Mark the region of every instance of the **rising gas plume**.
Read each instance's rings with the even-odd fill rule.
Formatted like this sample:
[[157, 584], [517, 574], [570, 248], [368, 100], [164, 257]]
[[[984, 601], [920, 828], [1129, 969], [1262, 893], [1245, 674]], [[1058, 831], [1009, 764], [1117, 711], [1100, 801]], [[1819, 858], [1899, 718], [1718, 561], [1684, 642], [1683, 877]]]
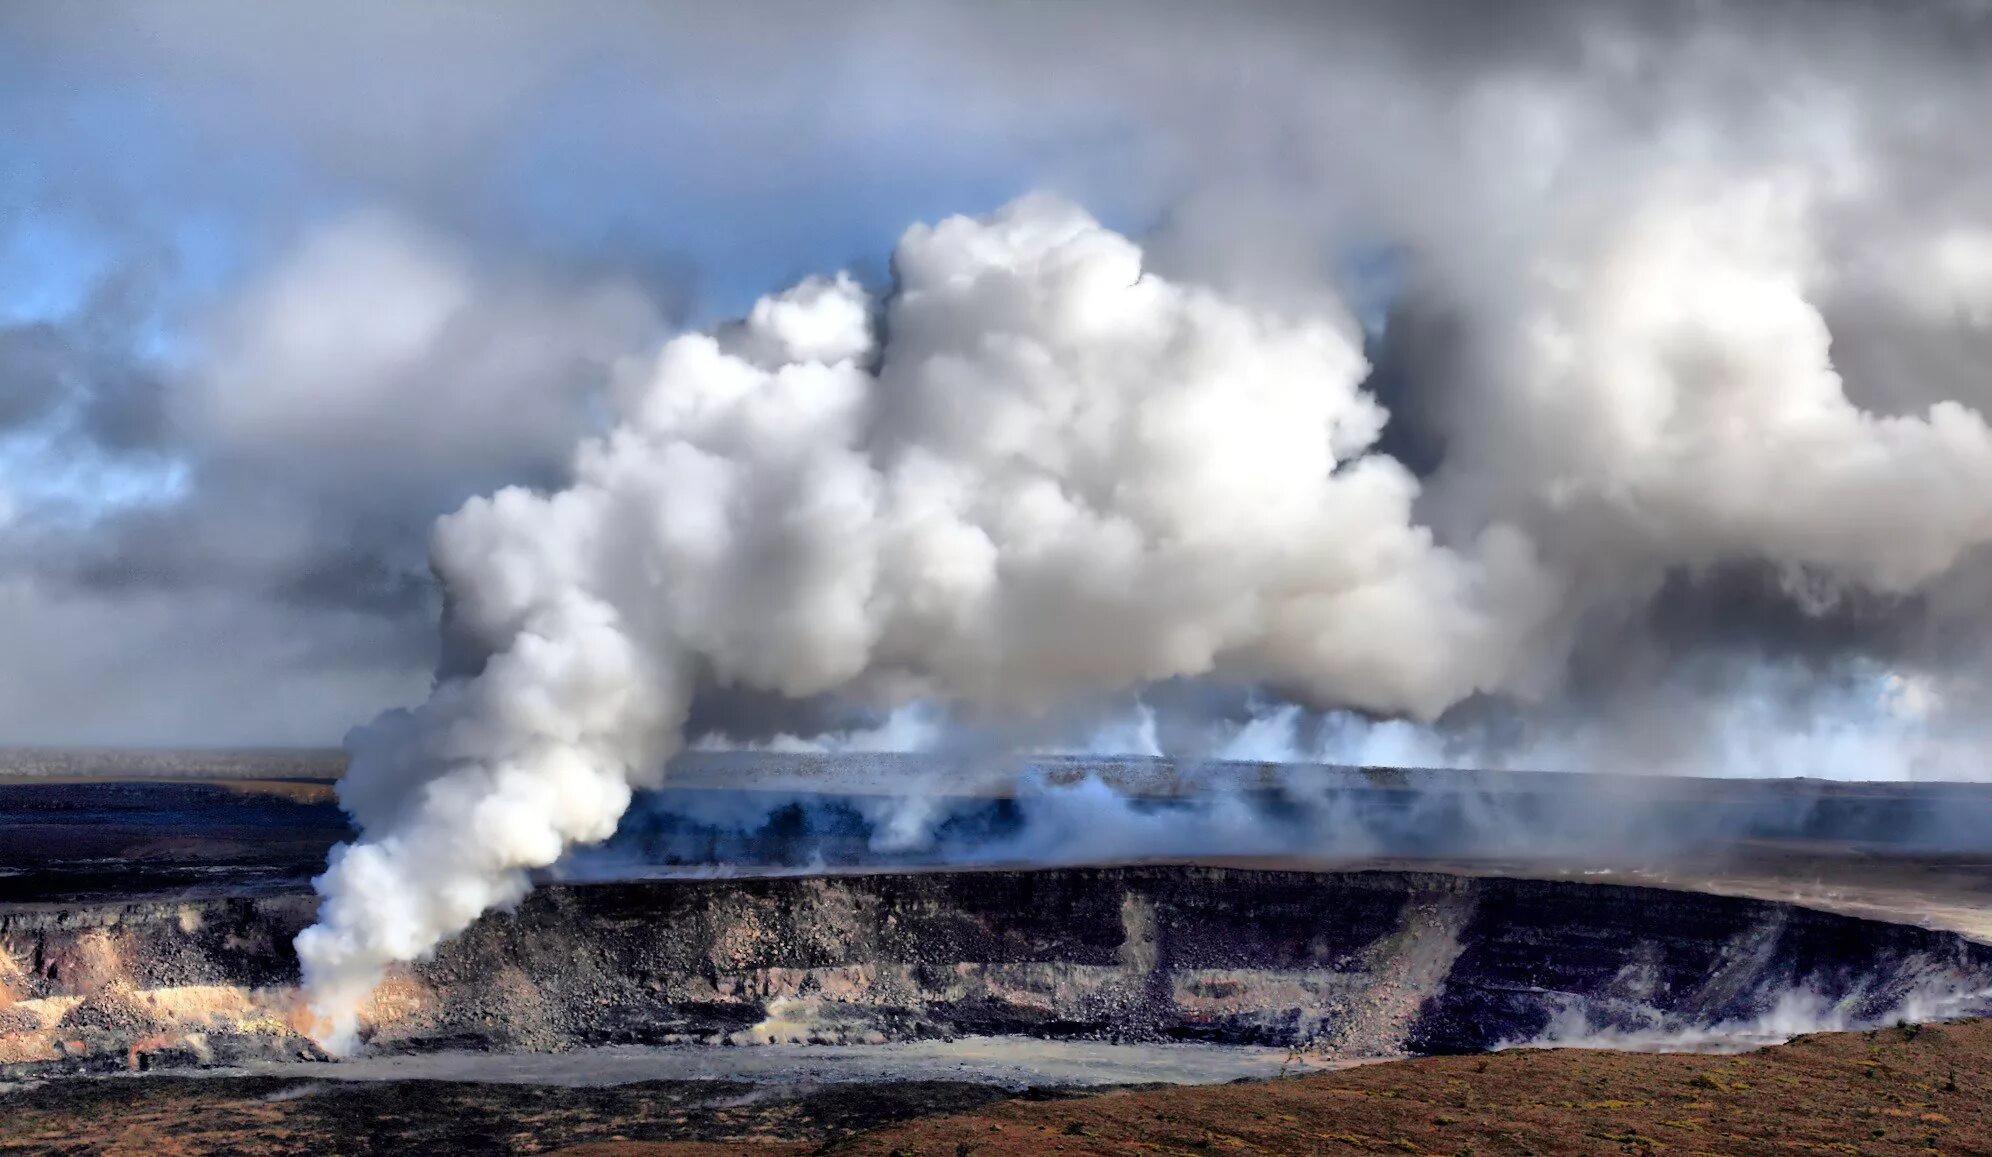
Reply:
[[895, 254], [895, 292], [881, 303], [848, 278], [813, 280], [763, 302], [739, 325], [675, 340], [617, 390], [618, 427], [578, 450], [572, 486], [548, 495], [513, 489], [471, 503], [436, 527], [435, 562], [452, 597], [452, 633], [482, 658], [478, 673], [442, 684], [428, 703], [357, 734], [341, 796], [368, 836], [338, 854], [322, 881], [324, 920], [298, 941], [309, 985], [334, 1015], [370, 990], [384, 965], [425, 952], [487, 909], [519, 899], [529, 870], [612, 833], [634, 787], [658, 784], [702, 678], [801, 698], [833, 691], [881, 703], [928, 697], [1025, 715], [1070, 698], [1211, 671], [1295, 687], [1314, 699], [1427, 719], [1474, 692], [1504, 689], [1555, 591], [1525, 539], [1497, 524], [1463, 550], [1441, 546], [1410, 517], [1418, 483], [1393, 458], [1367, 453], [1386, 417], [1360, 386], [1366, 369], [1354, 323], [1339, 311], [1300, 316], [1256, 309], [1145, 273], [1139, 247], [1063, 201], [1033, 197], [984, 220], [957, 218], [909, 231]]
[[[1940, 720], [1978, 686], [1932, 625], [1968, 621], [1992, 524], [1992, 434], [1979, 408], [1983, 381], [1903, 355], [1902, 342], [1976, 349], [1992, 316], [1992, 221], [1974, 206], [1988, 167], [1948, 150], [1940, 101], [1917, 120], [1867, 77], [1832, 82], [1838, 42], [1781, 49], [1791, 100], [1727, 97], [1762, 68], [1722, 22], [1691, 31], [1585, 23], [1583, 66], [1464, 70], [1456, 86], [1376, 78], [1374, 61], [1347, 74], [1371, 132], [1315, 126], [1348, 146], [1346, 170], [1305, 173], [1299, 183], [1338, 205], [1334, 228], [1294, 210], [1307, 196], [1216, 180], [1156, 230], [1155, 249], [1051, 194], [909, 228], [893, 252], [889, 285], [869, 289], [847, 273], [811, 279], [617, 371], [609, 431], [580, 443], [563, 486], [477, 497], [435, 526], [431, 560], [447, 594], [446, 658], [430, 700], [354, 732], [342, 799], [364, 832], [321, 877], [322, 918], [297, 940], [306, 982], [333, 1046], [351, 1046], [354, 1008], [392, 962], [411, 959], [528, 889], [531, 873], [613, 833], [635, 790], [659, 786], [704, 707], [722, 699], [882, 711], [921, 702], [977, 728], [1077, 712], [1164, 684], [1263, 688], [1275, 701], [1453, 727], [1509, 713], [1574, 729], [1582, 754], [1664, 752], [1749, 669], [1812, 688], [1861, 659], [1895, 719]], [[1364, 301], [1344, 277], [1280, 282], [1263, 232], [1283, 221], [1329, 265], [1379, 253], [1394, 289]], [[1673, 60], [1671, 103], [1628, 109], [1604, 100], [1658, 59]]]

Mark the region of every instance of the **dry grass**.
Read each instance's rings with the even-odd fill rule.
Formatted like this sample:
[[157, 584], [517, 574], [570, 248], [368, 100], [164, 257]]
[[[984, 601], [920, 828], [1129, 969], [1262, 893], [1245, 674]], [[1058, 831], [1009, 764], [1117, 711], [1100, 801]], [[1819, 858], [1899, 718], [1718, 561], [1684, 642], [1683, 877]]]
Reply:
[[1992, 1021], [1814, 1037], [1742, 1057], [1680, 1056], [1557, 1050], [1407, 1061], [1285, 1081], [1116, 1095], [1045, 1104], [1011, 1101], [971, 1114], [923, 1119], [850, 1139], [824, 1151], [841, 1155], [1154, 1154], [1321, 1154], [1400, 1153], [1498, 1155], [1619, 1152], [1699, 1154], [1992, 1154]]

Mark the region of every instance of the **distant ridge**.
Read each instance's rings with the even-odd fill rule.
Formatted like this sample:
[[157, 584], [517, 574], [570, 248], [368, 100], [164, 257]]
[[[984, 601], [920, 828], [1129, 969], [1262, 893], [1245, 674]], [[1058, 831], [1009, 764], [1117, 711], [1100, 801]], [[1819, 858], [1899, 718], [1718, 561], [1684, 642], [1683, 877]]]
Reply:
[[334, 748], [253, 748], [207, 749], [0, 747], [0, 778], [195, 780], [218, 779], [336, 779], [345, 771], [345, 752]]

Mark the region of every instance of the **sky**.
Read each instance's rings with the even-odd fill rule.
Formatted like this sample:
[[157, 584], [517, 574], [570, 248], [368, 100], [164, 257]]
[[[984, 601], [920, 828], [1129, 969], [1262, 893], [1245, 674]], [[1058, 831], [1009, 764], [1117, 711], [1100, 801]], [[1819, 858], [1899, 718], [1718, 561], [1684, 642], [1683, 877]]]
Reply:
[[[914, 219], [990, 208], [1052, 176], [1078, 145], [976, 133], [926, 107], [924, 86], [869, 67], [858, 28], [824, 28], [843, 48], [808, 60], [801, 32], [763, 55], [754, 28], [714, 28], [695, 8], [599, 6], [568, 24], [515, 5], [486, 18], [449, 4], [412, 14], [365, 3], [335, 16], [222, 4], [177, 10], [111, 4], [83, 19], [16, 6], [0, 17], [0, 536], [0, 633], [11, 641], [0, 671], [0, 743], [325, 744], [389, 704], [421, 696], [434, 660], [437, 599], [425, 562], [427, 523], [483, 488], [556, 475], [615, 358], [641, 352], [674, 326], [715, 322], [807, 271], [869, 261], [875, 277], [895, 235]], [[743, 66], [790, 73], [764, 95], [740, 90], [732, 66], [699, 59], [715, 40]], [[319, 335], [264, 340], [287, 308], [336, 314]], [[837, 92], [836, 107], [810, 108], [805, 91]]]
[[[1824, 482], [1777, 517], [1627, 476], [1606, 480], [1639, 508], [1564, 518], [1556, 486], [1507, 464], [1545, 461], [1581, 483], [1598, 465], [1569, 433], [1615, 422], [1599, 409], [1524, 410], [1504, 374], [1549, 373], [1502, 341], [1570, 316], [1615, 260], [1603, 238], [1658, 237], [1642, 254], [1777, 235], [1780, 196], [1807, 204], [1796, 248], [1765, 257], [1801, 270], [1847, 398], [1881, 418], [1992, 394], [1978, 370], [1992, 316], [1991, 167], [1969, 143], [1992, 104], [1992, 24], [1975, 3], [1248, 4], [638, 3], [279, 6], [201, 1], [0, 8], [0, 744], [337, 744], [348, 728], [427, 695], [441, 655], [430, 526], [470, 498], [505, 485], [562, 486], [578, 440], [608, 428], [611, 387], [678, 330], [716, 325], [802, 277], [843, 268], [881, 291], [905, 229], [1049, 190], [1142, 244], [1149, 269], [1274, 309], [1346, 309], [1367, 331], [1374, 393], [1392, 415], [1379, 445], [1426, 481], [1417, 516], [1444, 542], [1466, 542], [1496, 518], [1524, 527], [1572, 577], [1551, 660], [1506, 690], [1554, 718], [1599, 720], [1660, 740], [1695, 702], [1849, 701], [1909, 681], [1976, 704], [1983, 581], [1976, 504], [1908, 526], [1892, 514], [1970, 489], [1970, 480], [1870, 485], [1874, 511]], [[1508, 701], [1475, 696], [1448, 716], [1459, 728], [1499, 729]], [[1758, 208], [1706, 192], [1750, 187]], [[1670, 241], [1673, 221], [1715, 222]]]

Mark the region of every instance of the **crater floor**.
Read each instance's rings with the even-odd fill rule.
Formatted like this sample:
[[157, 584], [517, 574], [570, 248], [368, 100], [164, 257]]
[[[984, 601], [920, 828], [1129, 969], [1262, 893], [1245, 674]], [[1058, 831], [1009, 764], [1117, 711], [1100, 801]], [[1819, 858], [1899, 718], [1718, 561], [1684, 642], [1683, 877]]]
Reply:
[[571, 1157], [631, 1157], [976, 1155], [1219, 1153], [1566, 1155], [1624, 1152], [1718, 1153], [1751, 1157], [1797, 1153], [1992, 1154], [1992, 1021], [1820, 1035], [1743, 1056], [1667, 1055], [1525, 1050], [1378, 1064], [1298, 1079], [1119, 1091], [1084, 1097], [1056, 1088], [1016, 1096], [993, 1086], [945, 1082], [840, 1083], [802, 1092], [768, 1089], [747, 1080], [644, 1083], [591, 1088], [427, 1081], [332, 1081], [279, 1077], [61, 1079], [0, 1094], [0, 1152], [298, 1155], [329, 1153], [561, 1153]]

